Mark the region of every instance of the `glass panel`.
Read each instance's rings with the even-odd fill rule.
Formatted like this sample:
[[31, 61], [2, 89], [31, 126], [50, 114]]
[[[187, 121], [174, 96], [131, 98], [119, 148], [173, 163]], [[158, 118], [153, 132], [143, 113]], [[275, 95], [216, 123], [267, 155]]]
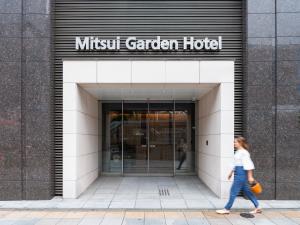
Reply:
[[123, 141], [124, 141], [123, 145], [124, 153], [123, 152], [124, 160], [124, 173], [146, 173], [148, 166], [147, 162], [148, 160], [148, 148], [147, 144], [148, 140], [147, 135], [147, 121], [148, 103], [136, 103], [124, 102], [123, 107], [123, 111], [124, 113], [123, 117], [124, 121], [123, 122], [123, 134], [124, 136]]
[[111, 102], [109, 103], [102, 103], [102, 172], [113, 172], [122, 173], [122, 102]]
[[185, 173], [193, 173], [195, 169], [195, 146], [194, 142], [195, 138], [194, 111], [194, 104], [192, 103], [176, 102], [175, 105], [174, 119], [175, 121], [175, 154], [176, 174]]
[[[123, 117], [122, 114], [122, 102], [102, 102], [102, 172], [122, 173], [122, 164], [124, 173], [148, 173], [174, 174], [174, 165], [176, 168], [176, 174], [181, 174], [194, 173], [195, 167], [195, 138], [194, 103], [188, 102], [176, 102], [174, 108], [174, 102], [150, 102], [149, 104], [144, 102], [124, 102], [123, 107]], [[124, 161], [122, 163], [122, 116], [123, 118], [123, 157]], [[175, 158], [175, 166], [174, 163], [174, 156]]]
[[149, 112], [148, 116], [149, 120], [149, 173], [162, 173], [174, 174], [174, 159], [173, 138], [174, 134], [173, 119], [173, 109], [174, 103], [166, 103], [162, 102], [158, 103], [149, 103]]

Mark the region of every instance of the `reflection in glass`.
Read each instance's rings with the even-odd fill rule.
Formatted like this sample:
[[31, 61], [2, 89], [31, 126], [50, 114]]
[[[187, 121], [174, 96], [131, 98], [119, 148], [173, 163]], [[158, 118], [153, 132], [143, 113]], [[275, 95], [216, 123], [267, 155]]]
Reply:
[[122, 102], [102, 102], [102, 166], [103, 172], [116, 173], [135, 173], [188, 174], [193, 173], [195, 169], [195, 149], [194, 138], [195, 134], [194, 127], [194, 103], [190, 102], [156, 102], [133, 102], [126, 101]]
[[102, 127], [103, 125], [102, 134], [102, 172], [113, 172], [122, 173], [122, 102], [113, 102], [111, 103], [102, 103]]
[[194, 172], [195, 166], [195, 157], [194, 138], [195, 134], [194, 125], [194, 103], [176, 102], [175, 107], [174, 117], [175, 125], [175, 158], [176, 174], [185, 173], [189, 173]]
[[147, 103], [128, 103], [124, 102], [123, 108], [124, 116], [123, 115], [124, 120], [123, 124], [124, 128], [123, 149], [124, 147], [124, 173], [146, 173], [148, 168], [147, 163], [148, 156], [147, 145], [147, 138], [148, 140], [147, 133], [147, 115], [148, 107]]
[[173, 110], [174, 104], [173, 102], [169, 103], [166, 102], [154, 103], [149, 102], [149, 111], [148, 115], [149, 121], [149, 173], [165, 173], [172, 174], [174, 171], [174, 157], [173, 138], [174, 134], [173, 130]]

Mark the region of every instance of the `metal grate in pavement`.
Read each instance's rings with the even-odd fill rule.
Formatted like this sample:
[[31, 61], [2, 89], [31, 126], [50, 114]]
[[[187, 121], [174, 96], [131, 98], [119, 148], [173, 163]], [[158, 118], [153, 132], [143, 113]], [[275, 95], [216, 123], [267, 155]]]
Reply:
[[170, 192], [169, 192], [168, 188], [159, 188], [159, 195], [162, 196], [170, 196]]

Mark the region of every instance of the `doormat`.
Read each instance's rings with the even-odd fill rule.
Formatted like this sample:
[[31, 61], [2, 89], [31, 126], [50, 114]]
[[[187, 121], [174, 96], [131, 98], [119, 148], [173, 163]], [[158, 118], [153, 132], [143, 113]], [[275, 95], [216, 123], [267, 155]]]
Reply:
[[249, 213], [240, 213], [240, 216], [246, 218], [254, 218], [255, 216], [253, 214]]

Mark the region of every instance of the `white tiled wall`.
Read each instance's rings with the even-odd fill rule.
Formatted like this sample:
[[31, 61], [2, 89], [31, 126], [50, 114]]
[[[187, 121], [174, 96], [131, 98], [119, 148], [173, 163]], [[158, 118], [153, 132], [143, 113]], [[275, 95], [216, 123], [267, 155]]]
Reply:
[[[98, 103], [96, 99], [80, 87], [75, 83], [64, 83], [64, 94], [63, 123], [63, 198], [76, 198], [97, 178], [98, 174]], [[71, 81], [68, 77], [67, 82]]]
[[181, 83], [230, 83], [234, 78], [234, 61], [210, 61], [164, 60], [149, 60], [145, 61], [141, 60], [124, 60], [122, 61], [118, 60], [114, 61], [106, 60], [104, 61], [64, 61], [63, 65], [64, 83], [74, 83], [105, 84], [109, 83], [114, 84], [124, 84], [128, 83], [137, 84], [156, 83], [154, 84]]
[[198, 116], [196, 118], [196, 122], [198, 127], [197, 131], [197, 161], [198, 175], [201, 180], [216, 193], [219, 197], [223, 198], [228, 197], [231, 182], [227, 180], [227, 178], [233, 158], [234, 121], [234, 102], [233, 98], [234, 88], [233, 82], [229, 83], [221, 83], [221, 84], [202, 97], [199, 101], [197, 105]]
[[[233, 156], [234, 114], [234, 61], [229, 61], [130, 61], [64, 61], [63, 66], [64, 85], [63, 107], [63, 196], [67, 198], [74, 198], [81, 194], [96, 178], [101, 171], [101, 147], [101, 139], [98, 132], [98, 126], [102, 126], [98, 116], [98, 107], [97, 100], [77, 85], [87, 83], [101, 89], [101, 84], [111, 84], [116, 90], [116, 95], [120, 95], [121, 90], [117, 85], [149, 85], [141, 88], [150, 88], [149, 84], [163, 85], [188, 83], [203, 84], [220, 84], [198, 101], [196, 112], [197, 133], [196, 144], [196, 164], [198, 175], [219, 197], [227, 197], [230, 185], [226, 178]], [[183, 93], [179, 89], [175, 92], [182, 97]]]

